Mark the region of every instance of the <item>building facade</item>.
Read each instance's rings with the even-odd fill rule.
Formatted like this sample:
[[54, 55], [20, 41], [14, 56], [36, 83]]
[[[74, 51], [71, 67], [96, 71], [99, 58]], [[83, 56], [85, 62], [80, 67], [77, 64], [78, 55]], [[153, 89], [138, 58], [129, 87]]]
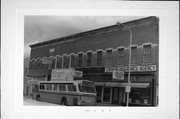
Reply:
[[[68, 36], [34, 44], [30, 45], [31, 49], [31, 53], [30, 60], [28, 76], [33, 77], [40, 78], [49, 81], [51, 80], [51, 69], [69, 68], [73, 68], [76, 70], [83, 72], [83, 79], [95, 81], [97, 93], [97, 102], [100, 103], [111, 104], [124, 105], [126, 100], [126, 96], [125, 87], [127, 85], [129, 54], [129, 45], [130, 33], [128, 27], [131, 29], [132, 33], [131, 58], [131, 68], [130, 66], [131, 74], [131, 87], [130, 98], [129, 100], [131, 105], [158, 106], [158, 72], [159, 32], [159, 23], [157, 17], [148, 17], [141, 19], [123, 23], [125, 26], [118, 25], [118, 24], [89, 31], [84, 32]], [[124, 74], [122, 79], [113, 79], [113, 71], [122, 71]]]

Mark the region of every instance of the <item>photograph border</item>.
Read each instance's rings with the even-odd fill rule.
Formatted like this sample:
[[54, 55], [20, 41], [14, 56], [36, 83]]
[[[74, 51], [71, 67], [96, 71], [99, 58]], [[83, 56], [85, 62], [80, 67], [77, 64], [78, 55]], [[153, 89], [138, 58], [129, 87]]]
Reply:
[[[89, 3], [81, 3], [77, 8], [69, 9], [65, 4], [65, 7], [60, 8], [56, 6], [54, 8], [50, 5], [51, 7], [46, 6], [49, 3], [47, 2], [45, 6], [40, 8], [32, 7], [27, 8], [15, 7], [15, 12], [13, 12], [13, 16], [15, 21], [16, 21], [14, 29], [16, 32], [11, 35], [16, 36], [14, 41], [10, 43], [10, 45], [14, 44], [14, 47], [10, 50], [14, 49], [13, 53], [14, 59], [12, 63], [14, 63], [12, 70], [14, 79], [11, 83], [3, 81], [2, 82], [6, 87], [9, 83], [12, 89], [7, 91], [12, 95], [7, 95], [7, 102], [1, 105], [3, 106], [8, 104], [7, 103], [13, 100], [14, 102], [9, 103], [12, 108], [11, 112], [16, 118], [20, 118], [29, 117], [29, 118], [36, 117], [42, 117], [46, 118], [50, 117], [53, 113], [53, 117], [57, 118], [60, 116], [74, 118], [80, 117], [87, 116], [87, 118], [93, 118], [94, 116], [102, 118], [108, 117], [115, 118], [132, 118], [136, 117], [145, 118], [143, 117], [152, 118], [156, 118], [163, 117], [167, 118], [170, 116], [174, 115], [174, 112], [170, 113], [168, 108], [170, 102], [168, 100], [172, 98], [167, 98], [167, 90], [173, 91], [171, 84], [169, 87], [168, 81], [169, 75], [168, 53], [169, 54], [168, 43], [169, 33], [168, 20], [171, 15], [168, 7], [169, 1], [164, 6], [160, 6], [161, 2], [157, 3], [143, 3], [144, 6], [137, 7], [139, 3], [135, 3], [128, 5], [128, 2], [124, 2], [119, 6], [115, 5], [120, 2], [110, 2], [110, 5], [107, 1], [103, 7], [97, 8], [96, 7], [103, 3], [99, 2], [93, 7], [93, 5], [89, 5], [88, 8], [83, 8], [82, 6]], [[94, 16], [98, 15], [103, 16], [155, 16], [159, 17], [159, 70], [159, 107], [97, 107], [74, 107], [36, 106], [23, 106], [23, 71], [24, 49], [24, 15], [51, 15], [74, 16], [72, 15], [82, 16], [86, 15], [90, 16]], [[3, 110], [2, 115], [7, 118], [7, 112]], [[178, 89], [175, 89], [173, 94], [178, 94]], [[173, 84], [179, 83], [174, 78]], [[173, 105], [177, 104], [177, 101], [171, 103]], [[4, 102], [4, 96], [1, 101]], [[125, 8], [121, 6], [126, 5]], [[5, 96], [5, 93], [1, 94]], [[174, 5], [172, 3], [172, 8]], [[3, 79], [4, 74], [2, 74]], [[3, 91], [5, 87], [3, 86]], [[179, 86], [174, 86], [176, 88]], [[175, 108], [173, 108], [175, 112]]]

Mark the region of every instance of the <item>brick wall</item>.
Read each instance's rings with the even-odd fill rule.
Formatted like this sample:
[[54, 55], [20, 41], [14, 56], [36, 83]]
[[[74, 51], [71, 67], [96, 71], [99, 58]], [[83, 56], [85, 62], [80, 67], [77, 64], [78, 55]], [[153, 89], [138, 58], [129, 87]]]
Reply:
[[[87, 51], [93, 51], [92, 56], [92, 66], [97, 66], [97, 56], [96, 51], [100, 49], [104, 50], [103, 51], [102, 66], [106, 66], [106, 50], [107, 48], [111, 48], [113, 49], [112, 60], [112, 65], [116, 65], [117, 63], [117, 52], [115, 49], [118, 47], [124, 47], [125, 49], [124, 61], [124, 65], [128, 64], [129, 54], [128, 56], [129, 50], [128, 51], [129, 39], [129, 31], [126, 29], [116, 25], [113, 27], [108, 28], [110, 29], [105, 29], [89, 34], [82, 36], [78, 38], [71, 38], [69, 42], [57, 43], [52, 44], [35, 48], [35, 47], [31, 49], [31, 55], [30, 59], [34, 59], [53, 56], [60, 55], [73, 53], [77, 54], [78, 52], [82, 52], [83, 54], [83, 62], [82, 66], [85, 67], [87, 66], [87, 54], [86, 56]], [[157, 64], [158, 62], [158, 47], [159, 41], [158, 28], [158, 24], [153, 18], [145, 20], [147, 21], [143, 21], [143, 26], [139, 20], [138, 24], [141, 24], [136, 26], [137, 23], [133, 24], [135, 26], [131, 28], [132, 30], [133, 37], [132, 42], [133, 45], [137, 45], [137, 64], [143, 64], [143, 44], [147, 43], [151, 43], [152, 45], [152, 49], [151, 60], [153, 64]], [[78, 65], [78, 55], [76, 55], [75, 60], [75, 67], [79, 66]], [[54, 49], [54, 52], [50, 52], [50, 49]]]

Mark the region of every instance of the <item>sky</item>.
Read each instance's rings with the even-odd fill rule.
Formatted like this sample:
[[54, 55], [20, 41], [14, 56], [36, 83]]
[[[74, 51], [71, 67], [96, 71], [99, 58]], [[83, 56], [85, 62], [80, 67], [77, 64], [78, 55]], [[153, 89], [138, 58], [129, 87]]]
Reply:
[[30, 57], [30, 49], [29, 45], [32, 44], [57, 38], [59, 38], [65, 36], [72, 35], [78, 33], [95, 29], [112, 25], [114, 25], [118, 22], [120, 22], [122, 23], [138, 19], [143, 18], [145, 18], [141, 16], [25, 16], [24, 31], [24, 57]]

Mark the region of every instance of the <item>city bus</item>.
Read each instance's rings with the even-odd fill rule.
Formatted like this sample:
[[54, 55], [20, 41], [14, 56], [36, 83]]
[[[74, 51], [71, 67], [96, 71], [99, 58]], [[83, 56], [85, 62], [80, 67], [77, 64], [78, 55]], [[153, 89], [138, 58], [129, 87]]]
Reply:
[[85, 80], [77, 80], [73, 81], [40, 81], [37, 87], [37, 89], [34, 93], [33, 98], [39, 101], [43, 101], [48, 102], [55, 103], [63, 105], [93, 105], [91, 106], [96, 105], [96, 92], [95, 83], [91, 81]]

